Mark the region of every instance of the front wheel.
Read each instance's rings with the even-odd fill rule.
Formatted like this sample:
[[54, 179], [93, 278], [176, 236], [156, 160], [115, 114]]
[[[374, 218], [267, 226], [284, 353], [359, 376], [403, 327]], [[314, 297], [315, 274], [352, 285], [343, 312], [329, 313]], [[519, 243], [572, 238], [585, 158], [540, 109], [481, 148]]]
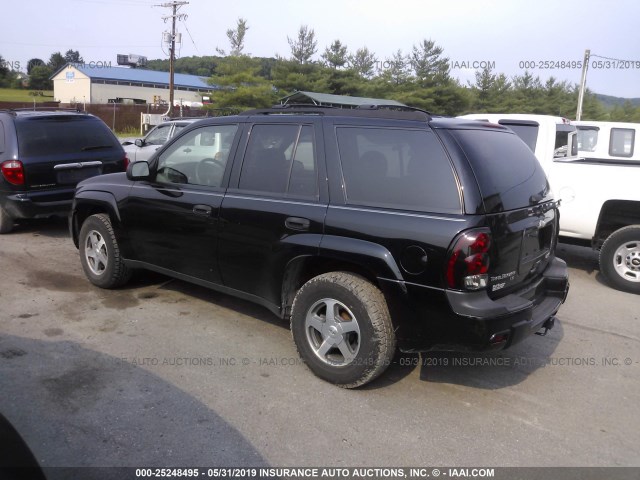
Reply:
[[320, 275], [308, 281], [296, 294], [292, 308], [291, 325], [292, 335], [300, 355], [314, 374], [325, 380], [346, 388], [359, 387], [375, 379], [389, 366], [395, 352], [396, 340], [386, 302], [380, 290], [362, 277], [348, 272], [332, 272]]
[[81, 262], [85, 274], [92, 284], [102, 288], [115, 288], [124, 284], [128, 281], [131, 275], [131, 270], [127, 268], [121, 256], [119, 246], [113, 230], [109, 216], [105, 214], [96, 214], [87, 218], [81, 228], [79, 239], [79, 246]]
[[621, 290], [633, 293], [640, 293], [640, 226], [634, 225], [622, 228], [614, 232], [607, 238], [602, 247], [600, 253], [600, 270], [612, 286]]

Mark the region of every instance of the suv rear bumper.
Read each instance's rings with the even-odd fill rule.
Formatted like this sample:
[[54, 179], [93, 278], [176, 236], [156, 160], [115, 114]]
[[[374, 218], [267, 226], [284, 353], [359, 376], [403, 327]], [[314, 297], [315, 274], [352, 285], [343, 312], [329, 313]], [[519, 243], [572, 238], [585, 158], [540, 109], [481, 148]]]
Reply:
[[15, 219], [42, 218], [56, 215], [61, 216], [66, 216], [71, 208], [75, 188], [70, 188], [51, 191], [33, 192], [18, 192], [0, 196], [0, 202], [9, 215]]
[[565, 261], [554, 258], [538, 280], [521, 290], [498, 299], [490, 299], [486, 291], [474, 292], [461, 292], [449, 290], [437, 291], [413, 284], [405, 284], [404, 307], [396, 289], [387, 283], [383, 288], [388, 299], [391, 293], [390, 307], [393, 311], [392, 317], [403, 319], [398, 327], [399, 347], [405, 351], [418, 351], [439, 349], [454, 350], [472, 350], [476, 351], [505, 349], [521, 341], [545, 326], [553, 327], [553, 318], [566, 298], [569, 289], [568, 270]]

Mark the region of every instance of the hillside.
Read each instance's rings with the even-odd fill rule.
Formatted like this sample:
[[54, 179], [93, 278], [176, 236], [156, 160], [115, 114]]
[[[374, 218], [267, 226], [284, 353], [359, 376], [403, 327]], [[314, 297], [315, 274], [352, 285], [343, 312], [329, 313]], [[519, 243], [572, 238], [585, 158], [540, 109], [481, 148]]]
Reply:
[[622, 107], [626, 101], [630, 102], [632, 106], [636, 107], [640, 106], [640, 98], [626, 98], [611, 96], [600, 94], [594, 93], [595, 97], [602, 103], [604, 107], [608, 109], [612, 108], [617, 105]]

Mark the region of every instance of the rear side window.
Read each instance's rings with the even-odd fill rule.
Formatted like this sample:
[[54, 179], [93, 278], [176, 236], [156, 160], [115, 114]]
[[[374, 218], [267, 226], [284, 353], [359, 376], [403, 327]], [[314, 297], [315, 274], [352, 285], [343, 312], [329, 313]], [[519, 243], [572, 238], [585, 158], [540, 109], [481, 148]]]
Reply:
[[549, 195], [550, 191], [546, 176], [535, 155], [519, 137], [507, 132], [480, 130], [451, 130], [453, 134], [465, 152], [477, 179], [487, 212], [491, 213], [521, 208], [537, 203]]
[[578, 126], [578, 131], [577, 135], [578, 141], [578, 148], [580, 151], [593, 152], [595, 151], [597, 146], [598, 141], [599, 127], [586, 127]]
[[612, 128], [611, 131], [609, 153], [611, 156], [624, 157], [632, 157], [634, 150], [635, 130], [633, 129]]
[[64, 154], [103, 150], [120, 147], [117, 140], [107, 126], [100, 120], [92, 117], [74, 116], [51, 116], [53, 117], [23, 119], [16, 122], [19, 150], [20, 156], [38, 156]]
[[337, 127], [337, 136], [348, 204], [404, 209], [438, 213], [461, 213], [460, 197], [457, 184], [451, 164], [441, 144], [433, 132], [425, 130]]
[[239, 189], [285, 195], [294, 197], [317, 198], [317, 181], [314, 134], [312, 126], [290, 125], [254, 125], [251, 131], [240, 176]]

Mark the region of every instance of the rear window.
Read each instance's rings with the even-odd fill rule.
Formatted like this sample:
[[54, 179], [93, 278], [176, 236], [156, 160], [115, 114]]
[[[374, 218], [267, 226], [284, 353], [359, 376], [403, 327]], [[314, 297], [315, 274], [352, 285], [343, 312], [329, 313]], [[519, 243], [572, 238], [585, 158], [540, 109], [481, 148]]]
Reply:
[[506, 126], [515, 132], [526, 144], [530, 148], [532, 152], [535, 152], [537, 141], [538, 134], [539, 130], [539, 126], [536, 122], [526, 123], [511, 123], [507, 121], [500, 121], [499, 124]]
[[484, 200], [486, 211], [490, 213], [526, 207], [539, 202], [547, 197], [550, 191], [546, 176], [536, 157], [524, 142], [517, 136], [507, 132], [480, 130], [452, 130], [453, 134], [465, 152], [477, 179]]
[[107, 126], [100, 120], [92, 117], [72, 116], [51, 117], [22, 119], [16, 122], [16, 126], [20, 156], [38, 156], [76, 153], [86, 151], [108, 150], [119, 146], [118, 142]]
[[443, 148], [433, 132], [424, 130], [339, 127], [337, 133], [340, 155], [345, 183], [346, 197], [349, 204], [421, 211], [439, 213], [461, 213], [461, 207], [459, 191], [451, 164]]

